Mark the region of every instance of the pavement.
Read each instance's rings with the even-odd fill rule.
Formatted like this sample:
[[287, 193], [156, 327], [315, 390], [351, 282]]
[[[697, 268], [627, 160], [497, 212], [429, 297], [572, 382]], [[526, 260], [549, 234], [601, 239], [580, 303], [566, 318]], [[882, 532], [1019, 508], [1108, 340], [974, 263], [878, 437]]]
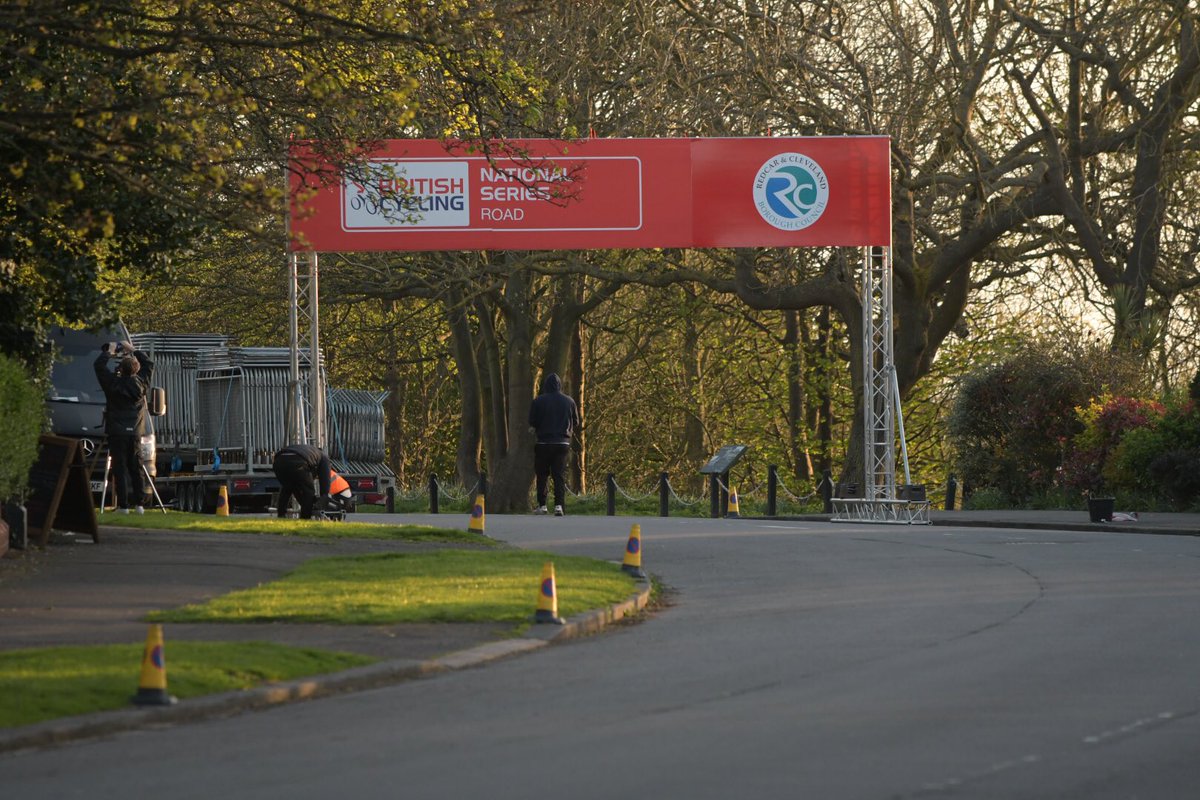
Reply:
[[[304, 561], [321, 556], [418, 551], [439, 545], [367, 540], [320, 541], [289, 537], [132, 529], [105, 526], [97, 544], [88, 536], [55, 533], [48, 547], [14, 551], [0, 561], [0, 651], [35, 647], [144, 642], [148, 628], [143, 618], [149, 611], [197, 602], [279, 578]], [[0, 753], [104, 735], [137, 728], [223, 716], [319, 696], [385, 685], [513, 656], [596, 631], [645, 608], [650, 596], [650, 583], [642, 581], [626, 602], [568, 619], [564, 625], [533, 625], [525, 635], [513, 639], [510, 625], [454, 624], [359, 626], [292, 624], [172, 624], [164, 629], [167, 654], [172, 641], [270, 641], [290, 645], [365, 654], [380, 660], [370, 666], [237, 692], [190, 699], [172, 706], [130, 708], [56, 720], [18, 728], [0, 729]], [[1150, 513], [1094, 524], [1084, 511], [1021, 511], [932, 511], [932, 525], [1110, 532], [1161, 535], [1200, 535], [1200, 514]], [[786, 519], [828, 522], [828, 515], [808, 515]]]

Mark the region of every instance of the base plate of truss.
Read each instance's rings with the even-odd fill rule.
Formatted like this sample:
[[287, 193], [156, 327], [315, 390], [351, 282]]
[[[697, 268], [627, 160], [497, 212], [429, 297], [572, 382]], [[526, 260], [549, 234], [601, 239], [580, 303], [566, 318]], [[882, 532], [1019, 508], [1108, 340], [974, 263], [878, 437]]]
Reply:
[[832, 498], [833, 513], [830, 521], [837, 522], [924, 525], [930, 525], [930, 501], [895, 500], [854, 498]]

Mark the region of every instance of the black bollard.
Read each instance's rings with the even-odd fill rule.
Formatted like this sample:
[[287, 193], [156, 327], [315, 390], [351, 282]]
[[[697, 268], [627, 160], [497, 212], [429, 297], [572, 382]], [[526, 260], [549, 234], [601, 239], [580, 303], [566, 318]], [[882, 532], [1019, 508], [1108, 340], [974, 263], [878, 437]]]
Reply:
[[616, 490], [616, 483], [614, 474], [610, 472], [606, 476], [606, 516], [615, 516]]
[[945, 510], [950, 511], [956, 510], [956, 504], [957, 482], [954, 474], [952, 472], [948, 478], [946, 489], [946, 494], [944, 506]]
[[431, 473], [429, 477], [428, 487], [429, 491], [429, 505], [431, 514], [439, 514], [439, 488], [436, 473]]
[[388, 513], [395, 513], [395, 486], [389, 486], [386, 490], [385, 508]]
[[830, 470], [824, 470], [820, 490], [823, 503], [823, 513], [830, 514], [833, 512], [833, 505], [832, 501], [833, 495], [833, 482]]
[[667, 472], [661, 472], [659, 483], [659, 517], [669, 517], [669, 477]]

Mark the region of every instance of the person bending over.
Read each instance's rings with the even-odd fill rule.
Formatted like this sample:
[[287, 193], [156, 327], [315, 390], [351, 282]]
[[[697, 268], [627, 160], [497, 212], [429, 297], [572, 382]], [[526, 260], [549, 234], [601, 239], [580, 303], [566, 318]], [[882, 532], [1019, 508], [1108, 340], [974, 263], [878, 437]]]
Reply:
[[282, 518], [286, 516], [292, 497], [296, 497], [300, 507], [299, 519], [312, 519], [317, 494], [314, 490], [314, 480], [319, 483], [320, 509], [324, 510], [329, 501], [331, 465], [327, 455], [314, 445], [294, 444], [283, 448], [274, 455], [273, 470], [280, 483], [280, 491], [277, 512], [278, 517]]

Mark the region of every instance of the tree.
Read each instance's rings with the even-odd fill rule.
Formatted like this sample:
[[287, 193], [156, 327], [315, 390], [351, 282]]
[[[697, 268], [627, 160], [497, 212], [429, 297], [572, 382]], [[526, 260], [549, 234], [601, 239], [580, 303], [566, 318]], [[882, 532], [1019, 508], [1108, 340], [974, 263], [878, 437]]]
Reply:
[[[457, 135], [489, 138], [503, 119], [505, 128], [537, 120], [539, 90], [495, 49], [495, 10], [491, 2], [387, 2], [383, 0], [228, 2], [196, 0], [166, 5], [148, 0], [100, 0], [92, 4], [0, 2], [0, 164], [0, 223], [8, 233], [0, 246], [0, 311], [11, 311], [0, 325], [0, 350], [35, 358], [41, 325], [54, 321], [95, 324], [112, 315], [112, 283], [131, 274], [161, 274], [207, 232], [238, 230], [271, 237], [281, 249], [286, 198], [282, 178], [292, 137], [311, 139], [330, 162], [345, 164], [373, 140], [405, 133], [419, 101], [454, 120]], [[523, 14], [530, 6], [505, 3], [505, 13]]]
[[1054, 188], [1056, 205], [1074, 234], [1073, 258], [1090, 269], [1111, 300], [1113, 311], [1113, 346], [1148, 353], [1161, 337], [1171, 305], [1183, 290], [1200, 285], [1195, 263], [1198, 242], [1191, 210], [1195, 195], [1187, 188], [1196, 172], [1197, 124], [1194, 105], [1200, 97], [1200, 13], [1186, 0], [1081, 5], [1076, 0], [1036, 8], [1006, 1], [1003, 6], [1035, 39], [1036, 45], [1009, 69], [1009, 76], [1020, 88], [1031, 114], [1030, 128], [1041, 138], [1049, 184]]

